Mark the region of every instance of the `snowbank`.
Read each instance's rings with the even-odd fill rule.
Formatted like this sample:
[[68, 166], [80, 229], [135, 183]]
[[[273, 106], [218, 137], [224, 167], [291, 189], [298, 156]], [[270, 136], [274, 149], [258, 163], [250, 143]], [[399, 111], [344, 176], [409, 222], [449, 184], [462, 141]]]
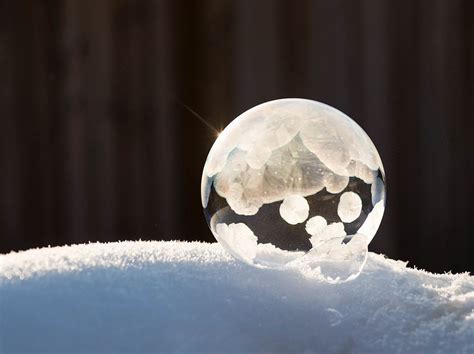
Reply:
[[93, 244], [32, 250], [0, 256], [0, 352], [30, 351], [61, 352], [160, 352], [295, 352], [299, 353], [398, 352], [425, 352], [474, 353], [474, 279], [467, 274], [451, 275], [437, 275], [408, 268], [405, 263], [389, 260], [371, 252], [364, 272], [354, 281], [336, 285], [328, 284], [307, 276], [301, 269], [283, 270], [258, 269], [235, 261], [216, 244], [172, 242], [124, 242], [107, 244]]

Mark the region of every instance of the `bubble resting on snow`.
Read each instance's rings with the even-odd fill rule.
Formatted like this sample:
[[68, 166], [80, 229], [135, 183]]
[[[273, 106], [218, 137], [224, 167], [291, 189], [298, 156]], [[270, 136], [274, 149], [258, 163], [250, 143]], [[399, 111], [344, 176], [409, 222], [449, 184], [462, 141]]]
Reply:
[[207, 221], [216, 239], [235, 257], [249, 264], [274, 267], [288, 266], [296, 262], [302, 262], [325, 278], [345, 280], [359, 273], [364, 261], [368, 244], [375, 234], [383, 216], [385, 197], [384, 170], [379, 156], [371, 140], [357, 124], [341, 112], [322, 103], [301, 99], [284, 99], [264, 103], [245, 112], [229, 124], [213, 145], [204, 166], [201, 188], [201, 195]]
[[343, 243], [344, 237], [337, 237], [329, 239], [313, 249], [309, 252], [288, 265], [290, 267], [296, 267], [300, 269], [305, 269], [307, 274], [324, 279], [332, 283], [336, 283], [355, 279], [361, 272], [366, 262], [368, 253], [368, 244], [367, 237], [361, 234], [357, 234], [352, 236], [351, 240], [347, 243]]
[[[278, 266], [283, 264], [288, 268], [296, 267], [302, 269], [308, 274], [334, 283], [353, 279], [359, 275], [366, 261], [367, 255], [367, 237], [360, 234], [355, 234], [347, 244], [343, 243], [345, 232], [340, 227], [341, 223], [335, 223], [325, 227], [326, 238], [322, 237], [314, 248], [309, 253], [299, 252], [291, 252], [279, 249], [270, 244], [257, 244], [257, 238], [245, 224], [217, 224], [215, 234], [218, 241], [235, 257], [247, 263], [259, 266]], [[260, 262], [255, 263], [256, 256]], [[332, 234], [328, 230], [333, 229]]]

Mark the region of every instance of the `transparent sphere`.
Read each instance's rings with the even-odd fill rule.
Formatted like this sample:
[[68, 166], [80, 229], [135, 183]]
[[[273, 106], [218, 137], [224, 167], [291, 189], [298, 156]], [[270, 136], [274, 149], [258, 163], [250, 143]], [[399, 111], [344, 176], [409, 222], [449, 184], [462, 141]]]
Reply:
[[377, 150], [363, 129], [343, 113], [330, 106], [314, 101], [303, 99], [281, 99], [264, 103], [246, 111], [229, 124], [216, 140], [209, 153], [203, 171], [201, 191], [202, 203], [207, 222], [214, 236], [223, 247], [236, 258], [253, 265], [268, 267], [296, 266], [310, 273], [318, 274], [329, 280], [343, 280], [352, 279], [360, 273], [367, 256], [367, 247], [377, 231], [384, 212], [385, 202], [385, 179], [383, 166]]

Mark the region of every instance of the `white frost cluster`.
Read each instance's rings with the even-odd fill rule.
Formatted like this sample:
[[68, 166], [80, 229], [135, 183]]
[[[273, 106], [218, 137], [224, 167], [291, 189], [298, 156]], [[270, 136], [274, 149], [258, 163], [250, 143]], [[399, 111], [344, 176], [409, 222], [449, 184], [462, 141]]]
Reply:
[[474, 353], [474, 278], [466, 274], [433, 274], [406, 267], [405, 263], [369, 253], [366, 267], [360, 276], [353, 281], [335, 285], [322, 281], [304, 266], [283, 269], [259, 269], [236, 261], [217, 244], [173, 242], [124, 242], [107, 244], [92, 244], [40, 249], [0, 256], [0, 353], [29, 352], [59, 353], [156, 352], [188, 353], [192, 352], [283, 353]]
[[326, 221], [323, 217], [319, 216], [315, 216], [308, 220], [306, 224], [306, 229], [307, 233], [311, 235], [310, 241], [313, 247], [317, 247], [322, 243], [331, 239], [337, 239], [341, 238], [343, 239], [346, 234], [343, 223], [333, 223], [328, 225]]
[[233, 210], [239, 215], [255, 215], [262, 205], [285, 199], [292, 195], [309, 196], [325, 188], [332, 193], [339, 193], [346, 187], [351, 176], [358, 177], [368, 183], [374, 182], [378, 169], [384, 170], [379, 156], [371, 140], [359, 126], [343, 113], [329, 106], [315, 101], [300, 99], [284, 99], [265, 103], [247, 111], [233, 121], [220, 135], [211, 149], [203, 171], [202, 190], [203, 208], [208, 204], [210, 178], [214, 178], [214, 185], [218, 194], [225, 198]]
[[289, 224], [293, 225], [298, 224], [304, 222], [308, 218], [309, 212], [309, 205], [305, 198], [301, 196], [296, 195], [292, 195], [285, 198], [280, 206], [280, 209], [279, 209], [281, 217]]
[[342, 221], [349, 223], [357, 219], [360, 215], [362, 208], [362, 201], [360, 197], [356, 193], [352, 192], [346, 192], [341, 195], [337, 210], [337, 212]]
[[248, 263], [252, 263], [256, 256], [257, 242], [257, 238], [252, 231], [252, 230], [242, 223], [233, 223], [228, 225], [223, 223], [216, 224], [216, 230], [215, 234], [216, 238], [223, 246], [226, 249], [235, 257]]

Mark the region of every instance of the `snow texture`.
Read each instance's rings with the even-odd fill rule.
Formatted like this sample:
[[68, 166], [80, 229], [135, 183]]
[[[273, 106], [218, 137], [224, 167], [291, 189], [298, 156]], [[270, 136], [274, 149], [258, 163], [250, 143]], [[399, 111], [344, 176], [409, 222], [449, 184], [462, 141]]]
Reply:
[[217, 244], [173, 242], [123, 242], [107, 244], [92, 244], [40, 249], [0, 256], [0, 353], [23, 352], [206, 352], [379, 353], [474, 353], [474, 279], [467, 274], [433, 274], [405, 267], [407, 263], [386, 259], [370, 252], [365, 269], [358, 278], [350, 282], [334, 285], [310, 276], [304, 269], [259, 269], [235, 260]]

